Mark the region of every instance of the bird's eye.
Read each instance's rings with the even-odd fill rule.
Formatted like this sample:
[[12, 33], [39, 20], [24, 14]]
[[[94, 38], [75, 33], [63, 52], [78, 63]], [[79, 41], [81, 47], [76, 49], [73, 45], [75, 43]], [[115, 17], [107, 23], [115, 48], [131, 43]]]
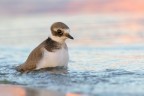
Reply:
[[63, 35], [63, 33], [59, 28], [57, 31], [58, 34]]

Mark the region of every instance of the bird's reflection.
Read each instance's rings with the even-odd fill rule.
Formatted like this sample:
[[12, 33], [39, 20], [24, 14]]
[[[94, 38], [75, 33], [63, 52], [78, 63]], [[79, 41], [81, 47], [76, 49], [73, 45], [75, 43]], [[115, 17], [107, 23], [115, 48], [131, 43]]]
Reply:
[[26, 96], [65, 96], [65, 94], [59, 92], [47, 90], [42, 89], [44, 90], [33, 89], [31, 88], [26, 88], [26, 94], [27, 92]]
[[42, 89], [29, 88], [20, 86], [13, 85], [9, 85], [1, 84], [0, 87], [0, 96], [84, 96], [84, 95], [73, 93], [69, 93], [65, 94], [57, 91], [48, 90]]
[[48, 90], [37, 89], [31, 88], [27, 88], [19, 86], [10, 85], [6, 85], [2, 84], [1, 86], [0, 84], [0, 96], [65, 96], [65, 94], [59, 92]]

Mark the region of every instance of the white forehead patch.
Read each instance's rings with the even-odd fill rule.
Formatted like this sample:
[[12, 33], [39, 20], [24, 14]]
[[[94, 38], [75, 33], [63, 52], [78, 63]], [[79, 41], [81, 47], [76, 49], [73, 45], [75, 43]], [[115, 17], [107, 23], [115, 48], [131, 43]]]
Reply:
[[59, 28], [55, 28], [52, 30], [57, 31], [59, 29], [65, 32], [69, 33], [70, 31], [70, 29], [65, 29]]

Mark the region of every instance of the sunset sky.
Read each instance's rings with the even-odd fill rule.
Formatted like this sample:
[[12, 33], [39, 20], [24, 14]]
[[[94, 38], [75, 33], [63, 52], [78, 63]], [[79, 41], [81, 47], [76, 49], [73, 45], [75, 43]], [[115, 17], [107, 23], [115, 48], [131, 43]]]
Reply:
[[144, 13], [144, 8], [143, 3], [144, 5], [144, 0], [53, 0], [55, 1], [47, 0], [0, 0], [0, 14], [25, 14], [42, 13], [67, 13], [80, 13], [95, 14], [100, 12], [101, 13], [110, 13], [114, 12], [119, 13], [117, 12], [136, 13]]

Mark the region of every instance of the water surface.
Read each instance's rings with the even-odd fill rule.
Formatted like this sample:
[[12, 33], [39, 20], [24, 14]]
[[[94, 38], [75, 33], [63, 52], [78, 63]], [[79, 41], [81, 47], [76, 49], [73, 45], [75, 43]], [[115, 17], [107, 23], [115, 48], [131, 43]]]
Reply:
[[[62, 16], [58, 18], [54, 17], [43, 16], [27, 17], [8, 18], [3, 19], [0, 25], [1, 26], [0, 31], [0, 83], [21, 85], [25, 86], [48, 89], [54, 90], [66, 93], [69, 92], [82, 93], [90, 95], [111, 96], [122, 96], [120, 95], [129, 96], [143, 96], [144, 94], [143, 89], [144, 91], [144, 45], [143, 41], [144, 33], [142, 28], [144, 23], [142, 22], [143, 18], [138, 16], [138, 17], [133, 16], [105, 15], [97, 15], [95, 16], [72, 16], [68, 17]], [[64, 21], [70, 26], [71, 30], [71, 34], [73, 34], [76, 40], [72, 41], [68, 40], [67, 42], [69, 47], [70, 59], [68, 69], [59, 69], [45, 70], [35, 71], [25, 74], [21, 74], [15, 70], [15, 67], [24, 62], [27, 57], [33, 48], [34, 48], [41, 42], [46, 39], [49, 33], [49, 27], [51, 22], [60, 20]]]

